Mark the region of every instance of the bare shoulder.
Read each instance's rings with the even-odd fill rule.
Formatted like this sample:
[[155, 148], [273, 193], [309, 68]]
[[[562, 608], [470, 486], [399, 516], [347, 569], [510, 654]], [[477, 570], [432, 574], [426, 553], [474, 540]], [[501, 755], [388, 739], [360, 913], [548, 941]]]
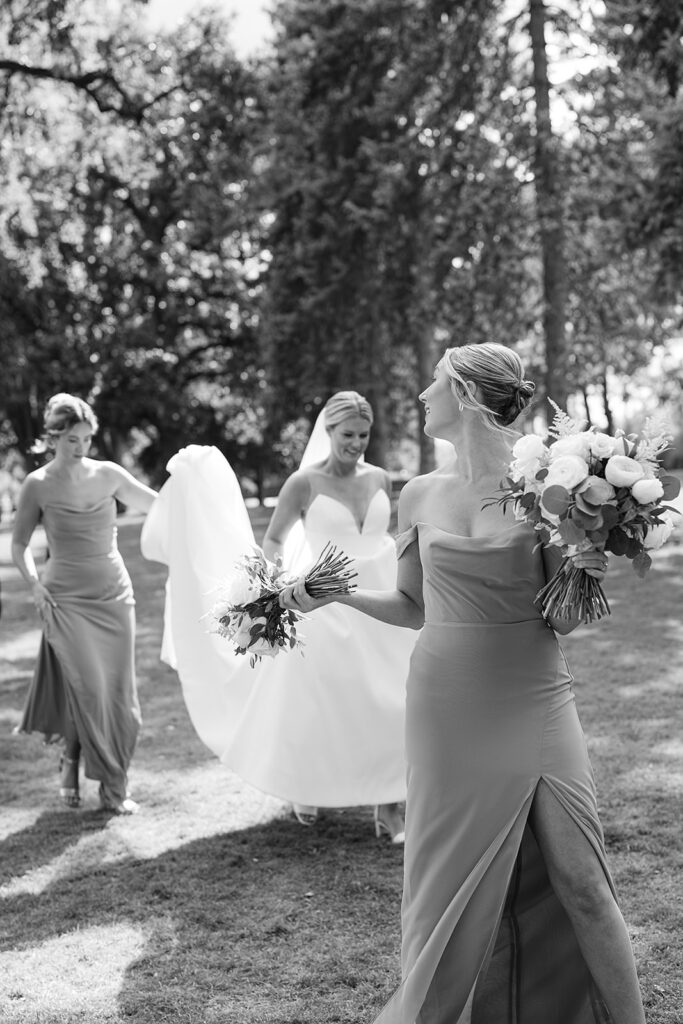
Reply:
[[110, 476], [117, 479], [128, 475], [126, 470], [117, 463], [103, 460], [88, 459], [83, 461], [87, 464], [89, 470], [96, 475], [103, 476]]
[[420, 511], [424, 504], [425, 496], [434, 488], [434, 472], [411, 478], [402, 488], [399, 498], [399, 529], [405, 530], [416, 524], [421, 518]]
[[20, 494], [22, 499], [26, 501], [39, 501], [40, 496], [45, 489], [46, 483], [46, 467], [44, 466], [36, 469], [27, 474], [22, 483]]
[[311, 477], [317, 467], [312, 466], [297, 470], [286, 479], [279, 493], [278, 501], [284, 500], [299, 503], [303, 506], [306, 502], [311, 490]]
[[391, 478], [388, 472], [384, 468], [365, 462], [358, 464], [358, 471], [371, 478], [376, 482], [377, 486], [382, 488], [391, 494], [392, 484]]

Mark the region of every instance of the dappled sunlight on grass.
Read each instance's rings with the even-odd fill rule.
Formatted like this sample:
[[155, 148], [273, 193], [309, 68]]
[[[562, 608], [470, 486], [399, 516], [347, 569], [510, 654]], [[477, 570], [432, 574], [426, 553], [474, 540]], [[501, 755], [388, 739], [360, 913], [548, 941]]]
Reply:
[[[135, 796], [141, 801], [139, 814], [132, 816], [110, 816], [97, 811], [96, 783], [85, 783], [92, 790], [91, 809], [57, 812], [68, 830], [66, 846], [60, 844], [52, 856], [0, 886], [0, 900], [22, 894], [38, 894], [48, 887], [72, 876], [81, 875], [101, 866], [130, 860], [151, 859], [194, 840], [267, 823], [288, 814], [288, 805], [258, 792], [218, 764], [213, 762], [182, 773], [165, 770], [161, 772], [138, 771], [134, 776], [137, 781]], [[34, 812], [33, 816], [24, 815], [24, 829], [30, 829], [37, 824], [41, 812]], [[23, 816], [15, 812], [18, 822]], [[51, 823], [49, 815], [44, 824]]]
[[[137, 601], [137, 669], [143, 724], [130, 773], [132, 796], [141, 804], [138, 815], [121, 819], [98, 812], [97, 783], [81, 779], [84, 807], [71, 812], [58, 802], [57, 749], [43, 746], [39, 737], [8, 735], [20, 713], [38, 645], [36, 622], [28, 597], [0, 554], [5, 605], [0, 634], [2, 785], [3, 812], [0, 827], [0, 1018], [4, 1024], [218, 1024], [354, 1024], [373, 1019], [398, 979], [402, 850], [374, 838], [371, 808], [324, 811], [313, 828], [298, 826], [284, 804], [247, 786], [209, 753], [191, 728], [176, 674], [159, 660], [164, 568], [139, 558], [139, 522], [123, 521], [120, 544], [133, 579]], [[680, 795], [683, 784], [683, 710], [680, 660], [683, 649], [683, 549], [655, 552], [655, 567], [640, 581], [625, 559], [612, 559], [607, 587], [614, 614], [561, 640], [575, 678], [577, 703], [593, 761], [609, 860], [634, 944], [651, 1024], [675, 1024], [683, 996], [680, 967], [683, 929], [680, 914]]]
[[0, 818], [0, 842], [2, 842], [14, 834], [21, 832], [33, 826], [40, 816], [42, 812], [39, 807], [3, 807], [3, 812]]
[[102, 1014], [99, 1020], [107, 1020], [116, 1003], [126, 970], [144, 948], [145, 940], [144, 929], [123, 923], [106, 926], [80, 927], [77, 932], [66, 932], [37, 945], [27, 945], [15, 951], [0, 952], [0, 1014], [3, 1024], [17, 1024], [28, 1021], [54, 1022], [73, 1019], [80, 1014], [84, 1021], [92, 1021], [92, 1014]]

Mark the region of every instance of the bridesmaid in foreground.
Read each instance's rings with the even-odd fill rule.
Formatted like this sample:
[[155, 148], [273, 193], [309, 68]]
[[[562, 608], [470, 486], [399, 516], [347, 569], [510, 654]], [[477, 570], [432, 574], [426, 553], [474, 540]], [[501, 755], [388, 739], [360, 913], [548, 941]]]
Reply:
[[[515, 352], [503, 346], [483, 343], [448, 349], [436, 368], [432, 383], [420, 397], [426, 407], [426, 433], [452, 443], [458, 458], [405, 485], [399, 504], [399, 581], [393, 594], [362, 591], [336, 599], [382, 621], [423, 629], [412, 657], [407, 704], [408, 783], [403, 907], [402, 984], [377, 1019], [384, 1024], [644, 1024], [644, 1014], [630, 941], [607, 867], [592, 772], [566, 663], [555, 634], [574, 630], [579, 621], [544, 621], [533, 599], [558, 566], [559, 556], [555, 549], [539, 549], [533, 528], [505, 518], [499, 506], [482, 507], [495, 493], [510, 461], [511, 425], [535, 392]], [[300, 581], [281, 596], [283, 606], [310, 613], [316, 607]], [[598, 551], [573, 556], [576, 564], [598, 579], [605, 577], [606, 557]]]
[[[52, 460], [26, 477], [20, 493], [12, 541], [12, 557], [30, 589], [43, 625], [41, 647], [18, 732], [43, 732], [47, 742], [64, 741], [64, 753], [60, 760], [60, 798], [70, 808], [80, 806], [79, 765], [82, 754], [87, 777], [100, 781], [99, 794], [102, 808], [116, 814], [131, 814], [138, 806], [127, 794], [127, 771], [135, 746], [140, 723], [134, 665], [135, 605], [130, 578], [117, 548], [116, 499], [141, 511], [149, 510], [156, 494], [115, 463], [94, 460], [87, 457], [98, 423], [91, 407], [78, 398], [62, 392], [49, 400], [44, 415], [45, 444], [53, 453]], [[41, 520], [46, 532], [50, 557], [40, 578], [29, 546], [32, 534]]]

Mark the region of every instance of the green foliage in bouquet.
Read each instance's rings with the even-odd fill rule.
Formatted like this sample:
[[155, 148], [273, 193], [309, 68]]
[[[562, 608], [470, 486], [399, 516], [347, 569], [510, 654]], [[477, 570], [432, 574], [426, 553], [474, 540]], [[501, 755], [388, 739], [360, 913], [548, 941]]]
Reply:
[[543, 545], [559, 547], [565, 556], [556, 574], [536, 598], [544, 614], [568, 619], [578, 612], [583, 621], [591, 621], [609, 613], [609, 606], [600, 582], [573, 564], [570, 557], [579, 551], [598, 550], [629, 558], [642, 578], [653, 563], [648, 550], [661, 546], [672, 532], [677, 509], [666, 503], [676, 498], [681, 488], [677, 478], [663, 473], [661, 457], [670, 444], [671, 436], [648, 420], [641, 435], [618, 432], [613, 436], [591, 429], [585, 430], [552, 402], [556, 411], [547, 442], [537, 435], [524, 435], [513, 445], [513, 460], [501, 485], [502, 495], [488, 503], [513, 507], [516, 518], [533, 525]]

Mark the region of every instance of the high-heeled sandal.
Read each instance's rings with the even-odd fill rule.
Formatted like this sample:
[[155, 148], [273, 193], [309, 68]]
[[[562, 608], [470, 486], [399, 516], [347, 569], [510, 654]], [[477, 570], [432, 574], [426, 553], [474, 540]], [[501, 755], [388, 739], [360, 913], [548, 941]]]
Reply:
[[293, 804], [292, 807], [292, 811], [297, 820], [301, 825], [310, 827], [314, 824], [318, 816], [318, 810], [317, 808], [305, 805]]
[[78, 759], [73, 759], [61, 754], [58, 769], [61, 775], [64, 765], [75, 766], [76, 785], [71, 787], [60, 786], [59, 791], [59, 795], [63, 803], [70, 808], [78, 808], [81, 803], [80, 795], [78, 785], [78, 767], [79, 763]]
[[375, 834], [378, 839], [384, 832], [390, 837], [392, 844], [397, 845], [405, 844], [405, 826], [401, 829], [392, 827], [379, 816], [379, 806], [375, 806], [374, 811], [374, 816]]

